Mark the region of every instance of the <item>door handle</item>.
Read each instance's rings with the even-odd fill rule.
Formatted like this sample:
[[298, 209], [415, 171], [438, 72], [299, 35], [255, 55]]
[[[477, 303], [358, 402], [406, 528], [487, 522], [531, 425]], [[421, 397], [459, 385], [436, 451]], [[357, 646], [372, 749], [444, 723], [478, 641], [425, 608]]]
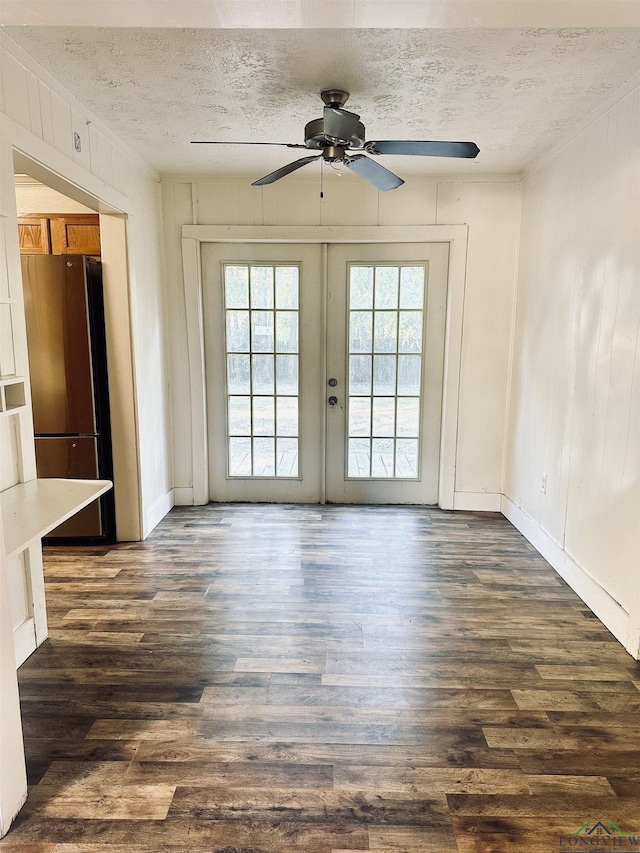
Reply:
[[328, 399], [328, 404], [332, 406], [336, 406], [338, 403], [338, 399], [337, 397], [332, 395]]

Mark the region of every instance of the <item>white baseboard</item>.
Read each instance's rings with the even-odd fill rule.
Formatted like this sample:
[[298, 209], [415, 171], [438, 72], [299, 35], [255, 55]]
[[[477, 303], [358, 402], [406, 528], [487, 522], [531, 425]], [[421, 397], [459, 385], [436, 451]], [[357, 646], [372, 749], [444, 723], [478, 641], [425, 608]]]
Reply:
[[173, 489], [174, 505], [177, 506], [194, 506], [194, 491], [192, 487], [177, 487]]
[[454, 492], [454, 510], [478, 511], [501, 512], [501, 493], [483, 493], [461, 492]]
[[629, 640], [629, 614], [582, 567], [578, 564], [525, 512], [514, 504], [510, 499], [503, 495], [501, 512], [525, 537], [551, 565], [632, 656], [637, 657], [638, 650], [628, 648]]
[[16, 667], [21, 666], [24, 661], [36, 650], [36, 640], [34, 619], [30, 618], [13, 630], [13, 635], [16, 663]]
[[163, 518], [164, 518], [174, 505], [174, 492], [172, 488], [166, 493], [156, 500], [148, 510], [146, 514], [146, 521], [144, 534], [146, 538]]

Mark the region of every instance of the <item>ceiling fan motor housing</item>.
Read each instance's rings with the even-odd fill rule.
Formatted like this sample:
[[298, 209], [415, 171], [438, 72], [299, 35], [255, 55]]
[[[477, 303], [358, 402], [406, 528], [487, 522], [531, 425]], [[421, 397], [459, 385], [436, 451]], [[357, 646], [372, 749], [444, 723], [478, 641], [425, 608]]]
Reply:
[[[319, 118], [308, 123], [305, 127], [305, 146], [311, 149], [322, 149], [335, 144], [335, 140], [328, 138], [324, 132], [324, 118]], [[343, 141], [349, 144], [345, 147], [358, 148], [363, 148], [365, 141], [365, 126], [359, 121], [356, 130], [350, 140]]]

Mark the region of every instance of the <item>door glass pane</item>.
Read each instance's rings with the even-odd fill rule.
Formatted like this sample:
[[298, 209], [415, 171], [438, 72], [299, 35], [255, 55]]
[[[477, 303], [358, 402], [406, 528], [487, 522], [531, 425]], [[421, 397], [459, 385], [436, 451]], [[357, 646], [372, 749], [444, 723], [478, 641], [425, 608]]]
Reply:
[[394, 435], [395, 405], [395, 399], [386, 397], [373, 398], [372, 431], [372, 436], [389, 437]]
[[372, 477], [386, 478], [390, 478], [394, 476], [394, 440], [390, 438], [372, 438], [372, 457], [371, 461], [372, 467]]
[[251, 266], [250, 271], [251, 301], [251, 309], [272, 309], [274, 306], [274, 270], [272, 266]]
[[397, 266], [380, 266], [376, 268], [375, 285], [375, 309], [396, 309], [398, 306], [398, 276], [399, 270]]
[[419, 475], [419, 446], [422, 403], [421, 394], [424, 321], [425, 264], [368, 265], [349, 266], [348, 447], [347, 477], [354, 478], [417, 479]]
[[373, 393], [377, 395], [395, 395], [396, 391], [396, 355], [374, 355], [374, 374]]
[[371, 477], [371, 458], [370, 439], [352, 438], [348, 438], [348, 477]]
[[274, 352], [274, 311], [257, 311], [253, 310], [251, 313], [251, 352]]
[[422, 352], [423, 311], [400, 311], [399, 343], [398, 350], [401, 352]]
[[274, 399], [272, 396], [266, 397], [261, 397], [253, 396], [253, 436], [271, 436], [275, 435], [275, 412]]
[[418, 474], [418, 439], [399, 439], [396, 443], [396, 461], [395, 476], [401, 478], [417, 478]]
[[425, 274], [424, 267], [420, 266], [407, 266], [401, 268], [400, 301], [400, 309], [422, 309], [424, 305], [424, 286]]
[[252, 389], [254, 394], [274, 394], [274, 355], [253, 355], [251, 358], [253, 370], [252, 371], [253, 387]]
[[276, 311], [276, 351], [280, 353], [298, 353], [298, 316], [297, 312], [289, 311]]
[[297, 399], [294, 397], [279, 397], [276, 399], [277, 407], [277, 429], [276, 434], [279, 436], [298, 436], [298, 410]]
[[288, 267], [280, 266], [276, 268], [276, 308], [281, 310], [285, 309], [294, 310], [298, 310], [298, 268], [294, 266]]
[[252, 470], [252, 452], [251, 448], [252, 438], [229, 437], [229, 475], [241, 477], [251, 476]]
[[349, 436], [369, 436], [371, 433], [371, 401], [369, 397], [354, 397], [350, 399], [349, 410]]
[[287, 395], [298, 395], [298, 355], [276, 355], [276, 388], [278, 394]]
[[251, 436], [251, 405], [249, 396], [230, 396], [228, 406], [228, 430], [230, 436]]
[[299, 270], [296, 265], [258, 264], [229, 264], [224, 267], [225, 322], [226, 334], [228, 476], [233, 477], [299, 477], [298, 451], [299, 391], [298, 387], [299, 359], [298, 332]]
[[373, 292], [374, 270], [374, 266], [351, 266], [350, 271], [351, 299], [350, 305], [352, 309], [371, 309], [373, 306]]
[[375, 330], [374, 335], [374, 352], [381, 353], [389, 353], [397, 351], [397, 312], [385, 311], [376, 311], [374, 319]]
[[278, 438], [276, 441], [276, 476], [281, 477], [295, 477], [297, 474], [298, 460], [298, 438]]
[[349, 386], [351, 395], [371, 395], [371, 390], [372, 371], [371, 364], [372, 359], [370, 355], [351, 355], [349, 359]]
[[227, 352], [248, 352], [250, 347], [249, 322], [249, 311], [229, 310], [226, 313], [226, 330]]
[[351, 311], [350, 316], [350, 352], [357, 353], [370, 353], [372, 350], [372, 328], [373, 312], [369, 312]]
[[275, 438], [259, 438], [257, 437], [253, 439], [253, 475], [263, 477], [271, 477], [275, 476]]
[[227, 359], [227, 385], [229, 394], [249, 394], [251, 390], [250, 385], [250, 359], [249, 355], [239, 354], [228, 354]]
[[244, 266], [234, 266], [230, 265], [225, 268], [225, 297], [227, 309], [249, 309], [249, 285], [248, 267]]
[[421, 363], [422, 359], [420, 355], [398, 355], [398, 394], [405, 395], [420, 395], [421, 370]]
[[400, 397], [397, 402], [397, 416], [396, 435], [404, 437], [417, 437], [419, 433], [419, 398], [405, 397]]

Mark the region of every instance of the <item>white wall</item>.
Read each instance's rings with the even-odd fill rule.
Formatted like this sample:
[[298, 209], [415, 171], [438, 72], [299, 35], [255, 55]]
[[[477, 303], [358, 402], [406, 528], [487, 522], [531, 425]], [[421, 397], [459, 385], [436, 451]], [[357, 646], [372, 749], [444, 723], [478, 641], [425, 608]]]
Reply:
[[320, 201], [318, 180], [292, 177], [266, 188], [251, 188], [249, 178], [205, 180], [163, 179], [163, 200], [166, 254], [166, 279], [170, 302], [172, 433], [176, 503], [190, 503], [191, 477], [191, 431], [187, 342], [180, 239], [182, 224], [271, 225], [469, 225], [469, 238], [465, 293], [456, 482], [456, 506], [499, 510], [501, 492], [513, 302], [520, 209], [520, 184], [516, 178], [483, 182], [409, 179], [402, 188], [384, 195], [350, 174], [339, 178], [330, 174], [325, 181], [325, 199]]
[[15, 191], [16, 195], [17, 211], [19, 216], [31, 213], [48, 213], [91, 214], [96, 212], [92, 209], [44, 185], [16, 181]]
[[[505, 475], [505, 512], [520, 526], [634, 656], [638, 656], [640, 633], [640, 513], [638, 453], [640, 367], [638, 341], [640, 318], [640, 89], [637, 83], [527, 176], [524, 182], [521, 258], [518, 285], [509, 429]], [[547, 473], [546, 494], [541, 489], [541, 478]]]

